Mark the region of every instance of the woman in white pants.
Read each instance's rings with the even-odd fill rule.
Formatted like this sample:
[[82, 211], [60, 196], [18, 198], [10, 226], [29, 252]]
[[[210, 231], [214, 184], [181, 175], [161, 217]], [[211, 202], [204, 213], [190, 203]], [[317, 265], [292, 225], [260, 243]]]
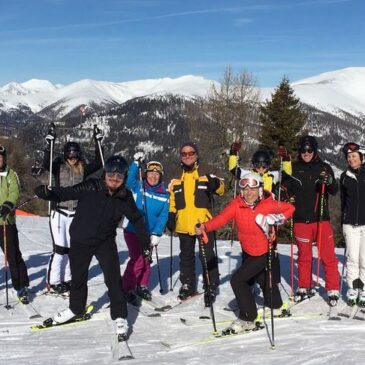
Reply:
[[340, 176], [341, 202], [343, 232], [346, 244], [347, 272], [346, 279], [348, 287], [347, 296], [347, 301], [349, 305], [353, 305], [357, 304], [365, 308], [365, 291], [364, 287], [365, 279], [365, 168], [363, 162], [363, 154], [365, 151], [357, 143], [346, 143], [342, 150], [345, 155], [348, 165], [347, 169]]

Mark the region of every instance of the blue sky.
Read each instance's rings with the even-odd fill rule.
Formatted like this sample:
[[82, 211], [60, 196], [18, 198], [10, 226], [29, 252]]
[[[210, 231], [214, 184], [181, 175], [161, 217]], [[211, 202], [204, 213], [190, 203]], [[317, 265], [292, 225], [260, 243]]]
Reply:
[[11, 81], [23, 82], [32, 78], [47, 79], [54, 83], [68, 83], [86, 78], [119, 82], [147, 78], [176, 77], [189, 74], [198, 75], [211, 79], [220, 80], [227, 65], [231, 65], [235, 72], [245, 70], [252, 73], [260, 87], [277, 85], [285, 74], [293, 81], [324, 72], [352, 66], [365, 66], [365, 1], [360, 0], [151, 0], [0, 0], [0, 86]]

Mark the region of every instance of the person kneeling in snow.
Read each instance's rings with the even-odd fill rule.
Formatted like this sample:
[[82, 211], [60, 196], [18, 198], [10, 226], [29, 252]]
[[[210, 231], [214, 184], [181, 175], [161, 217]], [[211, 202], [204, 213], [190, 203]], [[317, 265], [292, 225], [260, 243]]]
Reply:
[[[235, 198], [214, 218], [196, 228], [197, 235], [216, 230], [226, 224], [233, 219], [238, 230], [238, 236], [242, 249], [246, 253], [246, 258], [239, 269], [233, 274], [230, 281], [240, 310], [239, 318], [232, 323], [229, 329], [233, 334], [251, 330], [255, 328], [255, 320], [257, 316], [257, 310], [255, 301], [249, 285], [250, 279], [255, 279], [263, 290], [265, 306], [271, 307], [270, 294], [270, 285], [268, 271], [268, 261], [271, 256], [269, 252], [271, 239], [270, 234], [270, 226], [284, 223], [294, 213], [294, 208], [291, 204], [274, 200], [271, 193], [263, 189], [263, 180], [259, 174], [253, 172], [243, 175], [239, 182], [240, 194]], [[282, 307], [282, 301], [277, 283], [272, 283], [272, 305], [274, 309]]]
[[124, 158], [117, 156], [112, 156], [106, 162], [104, 168], [104, 179], [89, 180], [70, 187], [55, 187], [49, 188], [44, 185], [38, 186], [34, 191], [39, 198], [56, 202], [72, 200], [78, 200], [75, 216], [70, 227], [71, 245], [69, 255], [72, 278], [69, 307], [53, 316], [54, 325], [72, 321], [77, 317], [84, 314], [87, 301], [87, 291], [88, 269], [93, 255], [97, 258], [102, 269], [110, 300], [110, 313], [117, 334], [127, 338], [128, 327], [127, 318], [127, 306], [125, 296], [122, 287], [118, 252], [115, 239], [117, 226], [124, 215], [133, 223], [141, 247], [141, 251], [145, 257], [149, 257], [150, 239], [145, 228], [144, 220], [137, 208], [132, 193], [125, 186], [128, 169], [128, 165]]

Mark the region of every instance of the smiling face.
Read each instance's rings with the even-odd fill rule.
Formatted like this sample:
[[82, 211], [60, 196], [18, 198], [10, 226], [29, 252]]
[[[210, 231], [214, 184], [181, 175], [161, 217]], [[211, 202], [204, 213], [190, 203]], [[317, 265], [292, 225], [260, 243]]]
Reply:
[[106, 172], [105, 175], [105, 182], [108, 189], [111, 194], [121, 187], [124, 182], [124, 176], [121, 174], [117, 172]]
[[198, 156], [195, 150], [190, 146], [184, 146], [180, 153], [181, 158], [181, 162], [187, 166], [190, 167], [194, 165], [198, 158]]
[[245, 200], [247, 204], [252, 205], [259, 197], [259, 187], [251, 188], [251, 187], [247, 185], [244, 189], [241, 189], [241, 197]]
[[158, 184], [160, 180], [160, 173], [153, 171], [148, 171], [146, 174], [146, 179], [148, 183], [150, 186], [154, 186]]
[[304, 149], [303, 151], [302, 149], [300, 154], [303, 161], [307, 163], [311, 161], [313, 159], [314, 155], [314, 151], [311, 149]]
[[361, 166], [362, 162], [360, 156], [361, 155], [357, 152], [351, 152], [347, 154], [347, 161], [349, 166], [354, 169], [358, 169]]

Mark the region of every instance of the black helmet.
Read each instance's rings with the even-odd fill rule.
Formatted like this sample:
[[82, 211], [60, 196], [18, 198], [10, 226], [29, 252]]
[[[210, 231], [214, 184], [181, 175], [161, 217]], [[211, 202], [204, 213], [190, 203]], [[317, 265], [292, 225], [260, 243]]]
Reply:
[[111, 173], [115, 172], [120, 174], [124, 176], [124, 180], [126, 180], [128, 173], [128, 171], [129, 167], [127, 162], [123, 157], [119, 156], [115, 156], [109, 157], [106, 161], [104, 167], [104, 171], [107, 173]]
[[265, 167], [265, 164], [267, 168], [270, 166], [272, 158], [270, 152], [266, 150], [258, 150], [253, 154], [251, 162], [254, 167], [261, 167], [259, 166]]
[[302, 151], [311, 149], [314, 153], [315, 154], [317, 154], [318, 147], [318, 143], [315, 137], [308, 135], [301, 137], [299, 140], [297, 147], [299, 153]]
[[5, 158], [7, 155], [7, 151], [5, 147], [1, 145], [0, 146], [0, 155], [4, 156]]
[[75, 142], [67, 142], [64, 146], [63, 153], [64, 151], [64, 159], [66, 160], [70, 158], [71, 157], [76, 157], [77, 159], [81, 159], [81, 149], [79, 144]]

